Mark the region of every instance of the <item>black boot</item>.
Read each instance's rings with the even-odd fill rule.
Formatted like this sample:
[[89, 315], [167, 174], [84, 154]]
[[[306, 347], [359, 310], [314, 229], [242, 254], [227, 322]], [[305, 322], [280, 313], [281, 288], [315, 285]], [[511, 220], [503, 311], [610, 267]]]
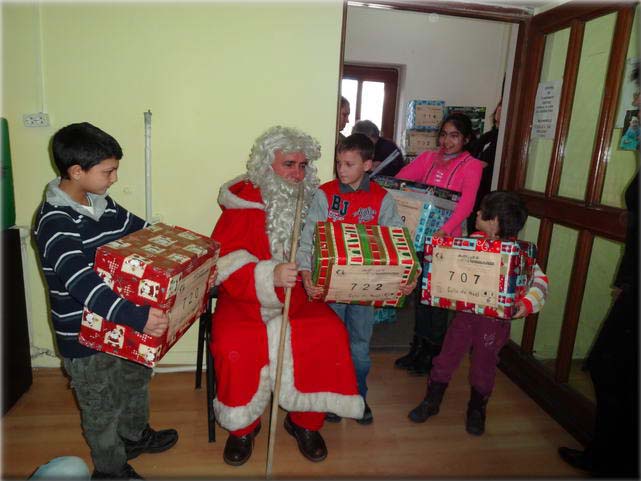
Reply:
[[442, 346], [434, 344], [427, 340], [422, 340], [420, 348], [415, 360], [408, 369], [409, 373], [415, 375], [425, 375], [429, 373], [432, 367], [433, 360], [440, 352]]
[[410, 351], [405, 355], [397, 359], [394, 364], [396, 368], [404, 369], [408, 369], [414, 362], [419, 351], [420, 347], [420, 340], [418, 336], [414, 335], [412, 341], [410, 345]]
[[97, 479], [126, 479], [128, 480], [143, 479], [134, 469], [131, 465], [125, 464], [120, 471], [112, 473], [101, 472], [96, 470], [95, 469], [91, 477], [92, 480]]
[[425, 422], [430, 417], [436, 415], [439, 411], [441, 402], [445, 391], [449, 383], [429, 382], [426, 396], [422, 402], [407, 415], [413, 422], [420, 423]]
[[479, 436], [483, 434], [485, 430], [486, 410], [486, 406], [489, 398], [483, 396], [472, 386], [470, 399], [468, 403], [466, 418], [466, 431], [471, 434]]

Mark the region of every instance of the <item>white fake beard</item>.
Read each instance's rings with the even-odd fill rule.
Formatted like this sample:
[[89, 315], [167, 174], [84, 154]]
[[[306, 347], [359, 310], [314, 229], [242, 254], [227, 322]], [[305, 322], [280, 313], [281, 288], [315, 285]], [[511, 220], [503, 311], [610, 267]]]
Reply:
[[[271, 168], [260, 178], [258, 186], [261, 190], [263, 201], [266, 207], [266, 224], [270, 245], [271, 254], [275, 259], [287, 262], [289, 258], [293, 230], [295, 222], [298, 184], [290, 184], [280, 177]], [[304, 200], [301, 215], [300, 230], [302, 230], [303, 221], [318, 183], [306, 176], [303, 181], [304, 187]]]

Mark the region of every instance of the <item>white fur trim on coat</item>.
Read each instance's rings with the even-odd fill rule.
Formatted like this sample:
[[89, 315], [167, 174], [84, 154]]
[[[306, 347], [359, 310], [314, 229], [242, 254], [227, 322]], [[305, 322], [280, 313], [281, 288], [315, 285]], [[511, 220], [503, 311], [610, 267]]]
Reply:
[[219, 258], [217, 264], [218, 273], [215, 284], [219, 285], [230, 277], [237, 270], [250, 263], [258, 263], [258, 258], [243, 249], [233, 251]]
[[[288, 411], [297, 412], [332, 412], [344, 417], [359, 419], [363, 416], [364, 408], [364, 400], [359, 394], [346, 395], [330, 392], [304, 393], [299, 391], [294, 384], [290, 329], [289, 325], [286, 334], [279, 405]], [[276, 361], [282, 316], [278, 315], [267, 323], [270, 365], [261, 368], [259, 385], [257, 391], [249, 402], [244, 406], [230, 407], [220, 402], [217, 398], [213, 401], [213, 405], [217, 420], [222, 427], [231, 431], [243, 428], [261, 416], [268, 404], [275, 384]]]
[[265, 210], [264, 204], [250, 201], [241, 198], [230, 192], [230, 187], [235, 184], [242, 181], [249, 181], [247, 174], [243, 174], [220, 186], [218, 201], [219, 205], [223, 206], [229, 209], [254, 209]]
[[256, 264], [254, 273], [256, 294], [259, 302], [262, 308], [281, 308], [283, 304], [280, 301], [275, 291], [274, 284], [274, 268], [280, 263], [272, 259], [270, 260], [261, 261]]

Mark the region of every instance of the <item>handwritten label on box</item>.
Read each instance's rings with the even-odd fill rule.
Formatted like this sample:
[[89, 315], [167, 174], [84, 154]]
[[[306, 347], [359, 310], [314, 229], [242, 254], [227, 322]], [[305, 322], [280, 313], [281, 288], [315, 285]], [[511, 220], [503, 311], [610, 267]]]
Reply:
[[425, 201], [425, 196], [419, 196], [392, 189], [389, 191], [396, 203], [398, 212], [409, 231], [412, 239], [414, 239], [417, 227], [421, 217]]
[[435, 246], [433, 251], [431, 281], [432, 295], [436, 297], [443, 297], [464, 302], [496, 307], [498, 303], [498, 291], [500, 283], [501, 253], [458, 250]]
[[421, 153], [427, 150], [438, 150], [438, 132], [433, 132], [413, 131], [407, 130], [407, 147], [406, 149], [408, 153]]
[[189, 320], [200, 314], [200, 311], [207, 286], [207, 279], [215, 260], [210, 258], [197, 269], [188, 275], [179, 282], [177, 289], [176, 299], [172, 308], [168, 311], [169, 323], [167, 338], [168, 343], [172, 343], [176, 335], [184, 326]]
[[346, 266], [334, 265], [332, 268], [330, 284], [326, 298], [344, 302], [359, 301], [386, 300], [396, 298], [400, 288], [403, 273], [406, 267], [401, 265], [389, 266]]
[[442, 120], [443, 116], [443, 107], [439, 105], [418, 104], [420, 105], [416, 105], [415, 110], [416, 126], [435, 127], [439, 125]]

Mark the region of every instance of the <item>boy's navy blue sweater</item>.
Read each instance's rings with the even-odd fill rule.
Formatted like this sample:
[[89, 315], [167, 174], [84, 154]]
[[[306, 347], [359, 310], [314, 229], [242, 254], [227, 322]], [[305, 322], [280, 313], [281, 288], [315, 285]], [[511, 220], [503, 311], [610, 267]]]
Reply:
[[34, 233], [43, 273], [48, 287], [52, 321], [60, 354], [67, 358], [86, 357], [97, 352], [79, 344], [78, 338], [84, 306], [110, 321], [131, 326], [139, 331], [143, 330], [148, 317], [149, 306], [140, 307], [120, 297], [108, 287], [93, 269], [96, 248], [145, 227], [145, 222], [117, 204], [107, 195], [88, 194], [92, 211], [73, 200], [59, 188], [60, 177], [48, 184], [44, 202], [39, 207], [34, 226]]

